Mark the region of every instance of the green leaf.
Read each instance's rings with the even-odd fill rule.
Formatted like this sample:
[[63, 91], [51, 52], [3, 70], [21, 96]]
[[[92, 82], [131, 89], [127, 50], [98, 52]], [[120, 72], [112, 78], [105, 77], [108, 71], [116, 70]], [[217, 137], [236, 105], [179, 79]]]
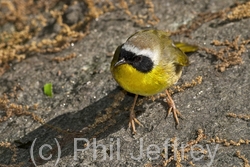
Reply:
[[53, 95], [52, 83], [46, 83], [44, 86], [44, 94], [50, 97], [54, 96]]

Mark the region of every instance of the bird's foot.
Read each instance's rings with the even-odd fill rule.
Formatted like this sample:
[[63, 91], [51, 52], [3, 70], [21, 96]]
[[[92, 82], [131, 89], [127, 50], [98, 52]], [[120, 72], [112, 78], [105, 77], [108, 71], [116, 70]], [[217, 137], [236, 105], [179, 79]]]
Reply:
[[168, 92], [169, 91], [166, 91], [167, 95], [166, 102], [168, 103], [169, 107], [169, 108], [166, 116], [167, 118], [172, 111], [173, 115], [176, 125], [175, 124], [176, 128], [177, 128], [179, 124], [179, 120], [178, 117], [183, 118], [183, 116], [181, 114], [176, 108], [175, 104], [170, 95]]
[[135, 134], [136, 134], [136, 131], [135, 124], [137, 124], [141, 126], [143, 126], [137, 118], [135, 118], [135, 114], [136, 113], [132, 112], [130, 114], [129, 125], [129, 129], [130, 127], [132, 129], [132, 133]]

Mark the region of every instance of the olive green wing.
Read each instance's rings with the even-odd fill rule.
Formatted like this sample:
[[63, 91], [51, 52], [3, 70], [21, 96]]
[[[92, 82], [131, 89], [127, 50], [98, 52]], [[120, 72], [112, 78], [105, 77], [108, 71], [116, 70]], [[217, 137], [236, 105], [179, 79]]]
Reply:
[[171, 49], [170, 49], [173, 56], [174, 63], [181, 66], [187, 66], [189, 63], [188, 57], [186, 55], [183, 51], [174, 45], [173, 45]]

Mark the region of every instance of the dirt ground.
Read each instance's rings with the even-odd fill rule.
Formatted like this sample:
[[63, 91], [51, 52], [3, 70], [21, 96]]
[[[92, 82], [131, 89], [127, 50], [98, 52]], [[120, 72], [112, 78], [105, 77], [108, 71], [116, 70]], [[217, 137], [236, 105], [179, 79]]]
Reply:
[[[199, 167], [208, 166], [216, 167], [233, 166], [250, 167], [250, 107], [249, 103], [250, 85], [250, 36], [249, 32], [250, 22], [250, 2], [230, 0], [224, 1], [207, 0], [179, 1], [172, 0], [118, 1], [66, 1], [22, 1], [12, 0], [8, 1], [0, 0], [0, 34], [0, 86], [0, 166], [89, 166], [93, 167], [114, 166], [134, 167], [141, 166], [149, 167], [154, 166], [195, 166]], [[144, 126], [137, 126], [137, 134], [133, 135], [128, 127], [129, 109], [132, 104], [134, 95], [124, 92], [112, 78], [109, 68], [113, 53], [117, 46], [124, 42], [132, 33], [146, 28], [154, 28], [169, 31], [173, 34], [172, 39], [196, 45], [201, 48], [196, 52], [189, 55], [190, 65], [184, 68], [183, 74], [176, 87], [170, 88], [173, 92], [173, 99], [184, 118], [180, 120], [180, 126], [176, 129], [172, 115], [166, 118], [168, 106], [163, 97], [155, 95], [155, 99], [144, 97], [140, 97], [135, 108], [137, 117]], [[43, 86], [47, 83], [52, 83], [53, 89], [53, 97], [46, 96], [43, 91]]]

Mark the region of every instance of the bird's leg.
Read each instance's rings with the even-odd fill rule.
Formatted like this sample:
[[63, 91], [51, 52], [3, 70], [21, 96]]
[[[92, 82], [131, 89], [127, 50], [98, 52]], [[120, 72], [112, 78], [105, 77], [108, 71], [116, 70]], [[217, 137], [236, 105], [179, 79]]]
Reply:
[[135, 95], [134, 101], [132, 106], [130, 110], [130, 114], [129, 125], [129, 129], [131, 126], [132, 130], [132, 133], [135, 134], [136, 133], [135, 124], [136, 123], [140, 125], [140, 126], [144, 126], [136, 119], [135, 115], [134, 108], [135, 107], [138, 96], [139, 95]]
[[171, 97], [171, 96], [168, 91], [167, 89], [166, 91], [167, 96], [166, 100], [169, 106], [169, 107], [168, 111], [167, 116], [172, 112], [173, 114], [174, 120], [175, 118], [176, 128], [179, 124], [179, 120], [178, 117], [182, 117], [180, 112], [177, 110], [174, 102], [172, 98]]

